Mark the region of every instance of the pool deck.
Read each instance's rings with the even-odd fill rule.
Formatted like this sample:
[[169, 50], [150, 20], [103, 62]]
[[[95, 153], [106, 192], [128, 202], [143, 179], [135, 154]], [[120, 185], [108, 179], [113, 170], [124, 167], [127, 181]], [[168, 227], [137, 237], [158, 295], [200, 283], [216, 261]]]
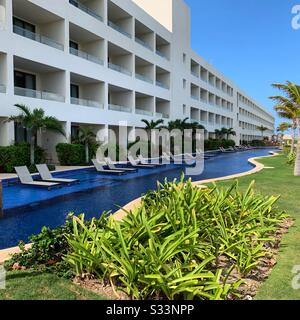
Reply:
[[[223, 177], [204, 180], [193, 182], [194, 186], [198, 186], [201, 188], [206, 188], [205, 184], [219, 181], [223, 181], [227, 180], [234, 179], [253, 174], [261, 171], [264, 169], [272, 169], [265, 166], [257, 161], [257, 160], [265, 158], [272, 157], [279, 155], [278, 153], [274, 152], [270, 152], [270, 155], [266, 156], [256, 157], [248, 159], [248, 162], [255, 166], [252, 170], [241, 173]], [[126, 216], [126, 212], [124, 210], [128, 211], [133, 210], [139, 206], [142, 198], [139, 198], [134, 200], [128, 204], [122, 209], [118, 210], [114, 215], [114, 220], [120, 221]], [[18, 247], [13, 247], [15, 248], [11, 248], [0, 250], [0, 264], [4, 262], [9, 259], [11, 255], [21, 252]], [[62, 171], [69, 170], [73, 170], [79, 167], [59, 167]], [[31, 245], [29, 244], [25, 246], [28, 249]], [[78, 168], [84, 168], [83, 166]], [[87, 168], [89, 167], [84, 167]]]

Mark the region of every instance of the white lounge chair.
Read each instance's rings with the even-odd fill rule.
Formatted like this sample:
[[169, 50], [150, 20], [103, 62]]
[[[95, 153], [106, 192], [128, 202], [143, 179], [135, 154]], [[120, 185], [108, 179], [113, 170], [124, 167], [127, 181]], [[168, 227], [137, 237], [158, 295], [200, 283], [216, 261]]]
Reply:
[[58, 187], [62, 185], [59, 183], [50, 182], [42, 181], [34, 181], [27, 167], [26, 166], [22, 166], [20, 167], [16, 167], [14, 168], [20, 180], [22, 185], [31, 186], [37, 187], [46, 188], [49, 190], [54, 187]]
[[141, 162], [134, 159], [132, 155], [131, 157], [129, 154], [128, 159], [130, 163], [133, 168], [138, 168], [151, 169], [155, 168], [155, 166], [150, 164], [141, 164]]
[[121, 170], [127, 172], [137, 172], [137, 169], [133, 168], [117, 168], [113, 162], [110, 158], [105, 158], [104, 160], [111, 171], [112, 170], [116, 171]]
[[109, 174], [121, 175], [126, 173], [125, 171], [121, 170], [104, 169], [104, 166], [102, 164], [101, 165], [97, 159], [93, 159], [92, 162], [95, 168], [98, 173]]
[[53, 177], [46, 164], [38, 164], [40, 165], [36, 165], [36, 167], [40, 175], [42, 180], [48, 182], [53, 182], [65, 184], [79, 183], [80, 181], [77, 179], [71, 179], [55, 178]]
[[153, 165], [155, 167], [160, 167], [165, 166], [165, 164], [153, 163], [151, 163], [147, 160], [141, 155], [139, 155], [138, 158], [141, 164], [144, 165]]

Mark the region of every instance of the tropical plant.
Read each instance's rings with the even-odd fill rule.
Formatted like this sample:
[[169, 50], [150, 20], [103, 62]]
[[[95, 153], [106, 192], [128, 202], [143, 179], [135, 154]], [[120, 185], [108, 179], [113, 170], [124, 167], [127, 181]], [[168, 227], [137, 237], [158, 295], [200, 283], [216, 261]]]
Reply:
[[89, 152], [90, 146], [96, 143], [96, 135], [92, 130], [91, 128], [82, 126], [79, 129], [78, 135], [78, 139], [79, 143], [83, 144], [85, 148], [85, 161], [88, 165], [90, 159], [89, 158]]
[[215, 130], [215, 134], [218, 139], [223, 139], [226, 135], [226, 139], [229, 140], [229, 137], [232, 136], [236, 136], [236, 132], [232, 129], [234, 128], [227, 128], [223, 127], [221, 130], [217, 129]]
[[30, 134], [30, 162], [33, 166], [35, 163], [35, 149], [37, 133], [43, 130], [47, 130], [51, 131], [65, 135], [64, 130], [60, 121], [54, 117], [49, 116], [45, 116], [45, 111], [42, 109], [34, 109], [32, 112], [27, 106], [20, 104], [14, 105], [22, 112], [16, 116], [12, 116], [6, 121], [13, 121], [19, 124], [25, 128]]
[[292, 124], [287, 122], [282, 122], [282, 124], [281, 122], [277, 128], [277, 132], [281, 132], [279, 133], [283, 134], [288, 130], [292, 128]]
[[259, 130], [261, 132], [262, 136], [263, 139], [264, 137], [264, 132], [268, 130], [268, 128], [262, 125], [261, 126], [257, 126], [257, 130]]
[[145, 128], [148, 132], [152, 130], [159, 129], [160, 127], [164, 122], [164, 120], [160, 119], [156, 121], [152, 120], [150, 121], [143, 119], [144, 120], [140, 120], [145, 124]]
[[236, 136], [236, 133], [233, 128], [228, 128], [226, 132], [227, 141], [228, 139], [229, 141], [229, 137], [232, 136]]
[[300, 176], [300, 86], [287, 80], [286, 84], [273, 84], [273, 87], [278, 89], [283, 92], [284, 96], [277, 96], [269, 97], [273, 100], [277, 102], [277, 104], [275, 107], [279, 113], [279, 115], [290, 118], [291, 116], [293, 123], [293, 127], [298, 128], [298, 141], [296, 155], [294, 171], [294, 176]]
[[[244, 277], [256, 267], [261, 257], [268, 257], [267, 243], [273, 242], [272, 235], [286, 216], [275, 209], [276, 197], [265, 197], [254, 193], [252, 183], [244, 193], [240, 192], [237, 181], [228, 189], [213, 187], [205, 190], [197, 188], [190, 180], [185, 183], [183, 178], [179, 181], [160, 183], [157, 190], [149, 192], [143, 199], [140, 206], [127, 214], [123, 221], [115, 221], [112, 216], [106, 218], [103, 214], [99, 228], [99, 221], [94, 219], [87, 225], [83, 216], [73, 218], [72, 234], [66, 234], [70, 249], [65, 259], [79, 276], [90, 274], [96, 276], [103, 281], [126, 291], [129, 296], [135, 299], [207, 299], [211, 300], [226, 299], [230, 296], [234, 296]], [[231, 274], [234, 269], [239, 271], [238, 275]]]

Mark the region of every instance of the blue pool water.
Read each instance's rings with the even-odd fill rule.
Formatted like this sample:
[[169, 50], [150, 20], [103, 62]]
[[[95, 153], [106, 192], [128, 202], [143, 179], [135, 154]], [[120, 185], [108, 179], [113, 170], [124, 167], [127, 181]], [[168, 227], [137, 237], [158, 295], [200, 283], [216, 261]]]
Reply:
[[[61, 177], [80, 179], [81, 183], [77, 185], [63, 187], [59, 189], [47, 190], [25, 187], [18, 184], [4, 187], [3, 193], [4, 207], [4, 218], [0, 220], [0, 249], [16, 246], [20, 240], [27, 242], [30, 235], [38, 233], [44, 225], [53, 228], [63, 224], [69, 212], [73, 212], [76, 214], [85, 213], [87, 218], [98, 217], [105, 211], [114, 211], [149, 191], [155, 189], [158, 181], [162, 182], [166, 178], [170, 180], [180, 177], [185, 167], [172, 164], [158, 169], [142, 169], [135, 173], [122, 176], [100, 175], [91, 170], [83, 170], [58, 174]], [[220, 154], [213, 158], [205, 161], [204, 172], [198, 176], [191, 176], [194, 181], [225, 176], [247, 171], [253, 169], [247, 159], [254, 157], [268, 155], [271, 149], [261, 149], [243, 152], [226, 154]]]

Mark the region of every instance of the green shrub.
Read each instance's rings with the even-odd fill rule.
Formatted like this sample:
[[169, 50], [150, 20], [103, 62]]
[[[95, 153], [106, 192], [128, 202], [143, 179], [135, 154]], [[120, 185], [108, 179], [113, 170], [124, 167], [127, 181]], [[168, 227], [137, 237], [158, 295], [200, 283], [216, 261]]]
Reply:
[[287, 156], [287, 163], [290, 165], [295, 165], [296, 157], [296, 152], [292, 152], [294, 153], [289, 153]]
[[[260, 258], [269, 255], [265, 244], [272, 241], [272, 236], [285, 215], [273, 208], [278, 198], [272, 197], [268, 198], [254, 194], [252, 183], [244, 194], [240, 192], [237, 183], [226, 189], [214, 187], [203, 191], [188, 181], [185, 185], [182, 178], [181, 182], [160, 184], [158, 190], [149, 193], [143, 198], [141, 206], [128, 214], [123, 221], [115, 221], [112, 217], [108, 219], [102, 218], [102, 228], [94, 218], [87, 226], [83, 217], [73, 217], [73, 233], [66, 235], [72, 251], [65, 256], [77, 275], [92, 274], [104, 281], [122, 288], [134, 299], [151, 299], [155, 298], [172, 299], [226, 299], [229, 295], [233, 296], [242, 282], [242, 278], [255, 268]], [[233, 270], [239, 271], [239, 276], [228, 280]], [[226, 261], [225, 266], [219, 267], [219, 260]]]
[[[0, 172], [9, 173], [14, 173], [14, 167], [19, 166], [26, 166], [30, 167], [30, 145], [27, 143], [21, 143], [16, 145], [4, 147], [0, 147]], [[44, 163], [45, 159], [44, 150], [37, 146], [35, 149], [35, 157], [36, 163]], [[36, 168], [32, 168], [33, 172], [35, 172]]]
[[263, 147], [267, 146], [267, 145], [266, 141], [258, 140], [253, 140], [250, 144], [251, 146], [258, 147]]
[[221, 139], [208, 139], [210, 140], [205, 140], [204, 145], [205, 146], [205, 150], [217, 150], [221, 147], [225, 148], [234, 147], [235, 145], [235, 141], [231, 140]]
[[56, 148], [58, 159], [60, 164], [64, 166], [75, 166], [84, 165], [85, 163], [85, 150], [84, 146], [80, 144], [75, 144], [61, 143], [56, 146]]

